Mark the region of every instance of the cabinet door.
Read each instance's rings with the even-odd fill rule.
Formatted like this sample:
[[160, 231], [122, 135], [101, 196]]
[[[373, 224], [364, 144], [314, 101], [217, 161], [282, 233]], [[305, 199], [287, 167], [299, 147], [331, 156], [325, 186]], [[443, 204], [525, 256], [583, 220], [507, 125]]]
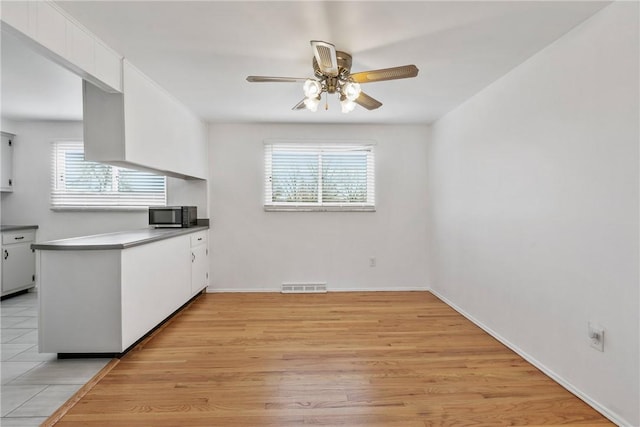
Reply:
[[0, 156], [1, 160], [0, 167], [0, 191], [13, 191], [13, 177], [12, 179], [13, 171], [13, 135], [2, 134], [2, 143]]
[[54, 53], [62, 57], [67, 57], [67, 51], [66, 28], [67, 20], [50, 2], [41, 1], [36, 3], [36, 26], [35, 37], [36, 41], [52, 51]]
[[[94, 64], [95, 76], [101, 81], [105, 83], [117, 91], [122, 91], [122, 57], [108, 47], [96, 40], [94, 43], [94, 48], [95, 60]], [[113, 92], [112, 90], [108, 92]]]
[[89, 33], [75, 24], [67, 20], [67, 51], [68, 59], [83, 70], [91, 74], [95, 74], [95, 40]]
[[33, 38], [33, 29], [34, 25], [32, 24], [35, 20], [32, 14], [32, 8], [35, 8], [35, 4], [31, 2], [21, 1], [6, 1], [2, 3], [2, 21], [8, 24], [17, 30]]
[[194, 294], [200, 291], [208, 285], [208, 251], [206, 243], [191, 248], [192, 254], [191, 293]]
[[2, 294], [12, 291], [27, 287], [34, 284], [35, 266], [35, 254], [30, 248], [30, 243], [20, 244], [6, 245], [2, 247]]

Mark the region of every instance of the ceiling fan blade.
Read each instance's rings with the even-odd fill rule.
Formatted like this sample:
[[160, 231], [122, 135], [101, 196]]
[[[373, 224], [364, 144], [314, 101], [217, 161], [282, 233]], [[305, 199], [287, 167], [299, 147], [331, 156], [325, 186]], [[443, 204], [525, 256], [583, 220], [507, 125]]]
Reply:
[[320, 70], [325, 75], [334, 77], [338, 75], [338, 66], [336, 50], [334, 45], [328, 42], [312, 40], [310, 43], [314, 51], [314, 55]]
[[283, 77], [260, 76], [249, 76], [245, 79], [249, 82], [305, 82], [308, 78]]
[[306, 108], [305, 104], [304, 102], [306, 98], [302, 100], [293, 107], [292, 110], [301, 110]]
[[382, 104], [381, 102], [371, 97], [363, 92], [361, 92], [359, 96], [355, 100], [354, 102], [365, 108], [369, 110], [373, 110], [378, 108], [383, 105]]
[[351, 74], [350, 76], [353, 81], [359, 83], [364, 83], [399, 79], [415, 77], [418, 75], [418, 68], [414, 65], [407, 65], [403, 66], [395, 67], [390, 68], [366, 71]]

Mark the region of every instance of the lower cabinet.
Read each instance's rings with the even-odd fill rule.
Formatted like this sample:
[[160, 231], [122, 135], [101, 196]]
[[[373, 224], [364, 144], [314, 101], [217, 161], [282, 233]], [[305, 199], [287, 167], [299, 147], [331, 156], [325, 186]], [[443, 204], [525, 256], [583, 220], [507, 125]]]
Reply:
[[207, 232], [201, 232], [191, 235], [191, 259], [192, 263], [191, 274], [191, 292], [195, 294], [208, 286], [209, 270], [208, 250], [207, 237]]
[[[202, 264], [193, 262], [194, 248], [206, 247], [207, 230], [123, 249], [95, 250], [38, 250], [40, 310], [39, 351], [53, 353], [122, 353], [174, 312], [205, 287], [206, 283], [194, 286], [194, 271], [197, 265], [198, 275], [207, 275], [208, 263], [205, 256]], [[192, 237], [201, 233], [205, 244], [192, 247]]]
[[35, 241], [35, 230], [25, 230], [23, 231], [8, 231], [2, 232], [2, 262], [1, 295], [4, 296], [22, 290], [34, 287], [35, 283], [35, 254], [29, 246]]

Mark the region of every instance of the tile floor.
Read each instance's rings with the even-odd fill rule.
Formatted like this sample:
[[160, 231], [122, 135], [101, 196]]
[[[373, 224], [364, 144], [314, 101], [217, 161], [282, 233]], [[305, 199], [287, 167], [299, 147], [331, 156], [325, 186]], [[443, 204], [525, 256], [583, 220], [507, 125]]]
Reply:
[[109, 359], [72, 359], [58, 360], [55, 354], [38, 353], [37, 317], [38, 313], [37, 292], [31, 292], [0, 301], [0, 350], [1, 356], [0, 385], [0, 426], [5, 427], [37, 427], [44, 421], [102, 368], [108, 363]]

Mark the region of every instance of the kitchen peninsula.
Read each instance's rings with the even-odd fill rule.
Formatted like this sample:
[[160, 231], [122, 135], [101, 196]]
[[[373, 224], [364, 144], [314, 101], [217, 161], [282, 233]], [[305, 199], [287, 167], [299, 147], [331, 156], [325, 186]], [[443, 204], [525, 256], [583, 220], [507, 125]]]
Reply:
[[60, 357], [75, 355], [116, 355], [124, 352], [192, 298], [205, 289], [208, 283], [208, 225], [189, 228], [159, 229], [144, 229], [59, 240], [34, 244], [32, 248], [37, 250], [36, 261], [40, 305], [39, 352], [58, 353]]

